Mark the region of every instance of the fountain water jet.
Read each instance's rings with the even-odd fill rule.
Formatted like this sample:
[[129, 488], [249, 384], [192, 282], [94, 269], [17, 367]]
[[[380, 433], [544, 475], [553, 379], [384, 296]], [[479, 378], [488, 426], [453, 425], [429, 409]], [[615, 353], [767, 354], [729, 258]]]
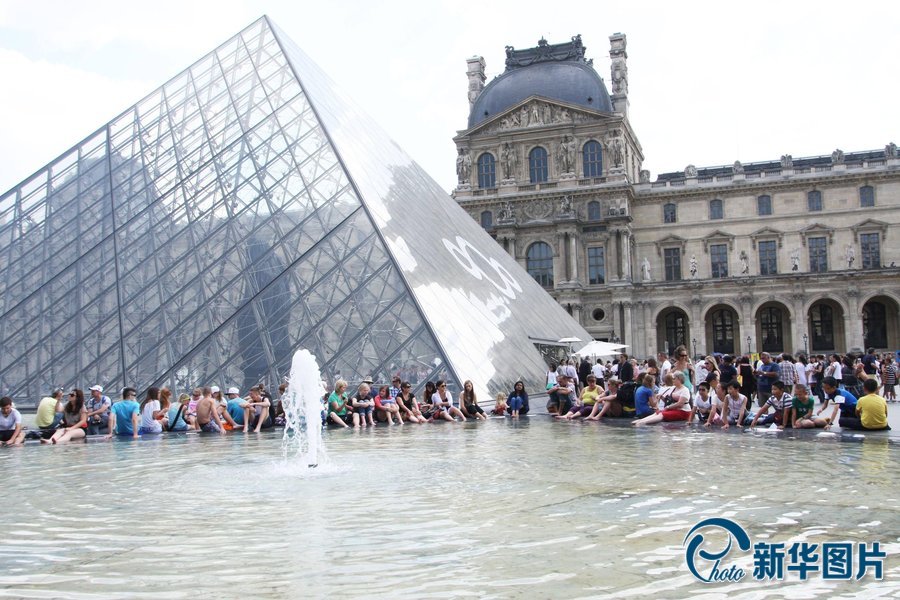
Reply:
[[305, 349], [300, 349], [293, 356], [288, 387], [281, 401], [285, 415], [285, 425], [282, 443], [283, 458], [296, 457], [312, 468], [324, 463], [326, 458], [322, 438], [321, 412], [322, 408], [321, 399], [325, 392], [315, 356]]

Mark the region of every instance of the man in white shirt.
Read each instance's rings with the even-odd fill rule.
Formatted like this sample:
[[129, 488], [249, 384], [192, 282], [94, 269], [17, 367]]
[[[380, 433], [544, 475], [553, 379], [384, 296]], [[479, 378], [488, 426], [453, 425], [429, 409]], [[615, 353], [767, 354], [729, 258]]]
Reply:
[[599, 384], [604, 383], [606, 370], [602, 359], [598, 358], [595, 365], [593, 365], [592, 369], [592, 373]]
[[664, 380], [666, 375], [672, 368], [672, 364], [667, 354], [661, 351], [658, 355], [659, 371], [658, 384], [661, 385]]

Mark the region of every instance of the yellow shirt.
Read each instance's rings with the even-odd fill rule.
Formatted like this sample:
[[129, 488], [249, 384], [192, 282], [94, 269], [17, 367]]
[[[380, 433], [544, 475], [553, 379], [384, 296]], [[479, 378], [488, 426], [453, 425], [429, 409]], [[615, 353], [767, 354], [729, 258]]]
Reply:
[[884, 429], [887, 425], [887, 404], [884, 398], [875, 394], [869, 394], [859, 398], [857, 402], [857, 408], [862, 426], [867, 429]]
[[37, 428], [49, 428], [53, 423], [55, 416], [55, 411], [57, 400], [51, 397], [45, 397], [40, 402], [36, 413], [35, 424]]
[[582, 401], [584, 405], [589, 406], [595, 404], [597, 400], [600, 396], [602, 392], [602, 388], [596, 385], [592, 391], [589, 387], [585, 387], [582, 393]]

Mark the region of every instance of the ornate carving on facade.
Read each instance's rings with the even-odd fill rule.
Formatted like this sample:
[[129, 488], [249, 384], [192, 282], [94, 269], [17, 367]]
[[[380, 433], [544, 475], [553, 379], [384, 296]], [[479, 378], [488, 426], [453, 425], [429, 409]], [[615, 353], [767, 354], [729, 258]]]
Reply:
[[559, 216], [568, 216], [572, 215], [573, 208], [572, 205], [572, 197], [568, 195], [564, 195], [560, 201], [559, 206]]
[[854, 285], [850, 285], [852, 286], [849, 286], [846, 293], [848, 297], [855, 298], [859, 297], [860, 293], [860, 291], [858, 287]]
[[506, 46], [506, 70], [523, 67], [542, 62], [557, 62], [571, 60], [591, 65], [592, 61], [584, 60], [585, 49], [580, 34], [572, 37], [570, 42], [558, 44], [549, 44], [546, 39], [542, 38], [538, 41], [538, 47], [522, 50], [517, 50], [512, 46]]
[[648, 258], [644, 256], [641, 267], [642, 280], [646, 282], [652, 281], [651, 267]]
[[458, 178], [458, 183], [463, 184], [468, 183], [470, 179], [472, 162], [471, 156], [467, 150], [463, 148], [460, 148], [456, 162], [456, 167]]
[[613, 34], [610, 39], [611, 77], [613, 94], [618, 95], [628, 95], [627, 46], [627, 40], [625, 34]]
[[743, 275], [749, 275], [749, 258], [747, 253], [745, 250], [741, 250], [739, 258], [740, 266], [740, 273]]
[[847, 264], [847, 269], [852, 269], [855, 261], [855, 249], [853, 244], [848, 243], [845, 248], [844, 258]]
[[640, 170], [639, 175], [639, 182], [642, 183], [650, 183], [651, 174], [649, 170]]
[[515, 223], [515, 216], [513, 207], [511, 202], [507, 200], [501, 207], [498, 212], [498, 222], [503, 224], [508, 223]]
[[752, 305], [753, 301], [753, 296], [748, 292], [741, 292], [738, 297], [738, 300], [742, 307], [747, 307]]
[[532, 101], [517, 110], [511, 111], [496, 122], [480, 129], [479, 133], [487, 134], [526, 128], [562, 124], [584, 123], [593, 118], [589, 116], [578, 112], [571, 111], [566, 107], [542, 101]]
[[898, 157], [898, 149], [895, 143], [891, 142], [885, 146], [884, 152], [885, 158], [893, 159]]
[[478, 56], [467, 59], [467, 75], [469, 83], [468, 88], [468, 100], [471, 107], [484, 88], [484, 83], [486, 79], [485, 72], [486, 63], [483, 57]]
[[518, 154], [516, 148], [507, 142], [503, 146], [500, 153], [501, 159], [501, 166], [503, 170], [503, 178], [507, 180], [515, 180], [518, 170]]
[[695, 165], [689, 164], [684, 170], [684, 174], [685, 178], [698, 178], [698, 171]]
[[576, 166], [576, 141], [567, 134], [560, 143], [558, 147], [556, 155], [557, 167], [559, 173], [574, 173]]
[[793, 162], [792, 155], [786, 154], [781, 156], [781, 169], [793, 169]]
[[791, 267], [791, 272], [798, 272], [800, 264], [800, 248], [796, 248], [791, 251], [790, 255]]
[[537, 220], [547, 219], [552, 214], [553, 206], [549, 200], [545, 200], [545, 199], [526, 203], [523, 209], [523, 213], [528, 219]]
[[733, 163], [733, 165], [732, 169], [734, 174], [743, 174], [744, 172], [744, 168], [741, 162], [737, 160]]
[[698, 273], [698, 262], [695, 254], [692, 254], [690, 260], [690, 270], [691, 278], [696, 280]]
[[832, 164], [837, 165], [844, 164], [844, 152], [840, 149], [835, 149], [832, 153]]

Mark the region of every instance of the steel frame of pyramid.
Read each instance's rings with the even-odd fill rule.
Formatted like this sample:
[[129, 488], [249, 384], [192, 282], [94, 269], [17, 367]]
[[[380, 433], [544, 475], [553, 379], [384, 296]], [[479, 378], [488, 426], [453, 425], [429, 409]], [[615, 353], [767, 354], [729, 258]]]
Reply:
[[536, 388], [544, 375], [544, 362], [535, 344], [573, 335], [590, 338], [571, 318], [311, 62], [267, 17], [262, 17], [0, 198], [0, 394], [32, 401], [53, 387], [168, 385], [179, 390], [199, 384], [238, 385], [243, 389], [262, 380], [275, 386], [288, 371], [294, 350], [306, 347], [316, 354], [327, 378], [357, 381], [367, 374], [385, 382], [396, 372], [419, 386], [429, 379], [447, 379], [453, 389], [471, 378], [481, 393], [504, 390], [520, 377]]

